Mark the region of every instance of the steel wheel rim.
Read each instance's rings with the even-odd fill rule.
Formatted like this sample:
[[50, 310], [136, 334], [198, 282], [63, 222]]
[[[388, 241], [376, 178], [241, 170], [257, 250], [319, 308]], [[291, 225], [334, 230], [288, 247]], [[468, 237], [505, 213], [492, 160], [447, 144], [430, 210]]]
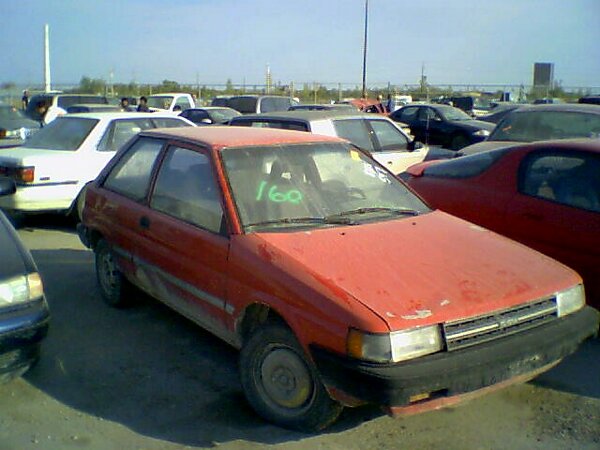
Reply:
[[272, 402], [281, 407], [293, 409], [302, 407], [310, 401], [313, 395], [314, 389], [314, 385], [310, 371], [303, 359], [292, 349], [279, 347], [269, 352], [263, 360], [260, 369], [262, 384], [265, 393]]
[[100, 262], [99, 273], [100, 283], [103, 289], [106, 293], [110, 293], [116, 284], [117, 282], [117, 269], [111, 254], [107, 251], [103, 252], [100, 258]]

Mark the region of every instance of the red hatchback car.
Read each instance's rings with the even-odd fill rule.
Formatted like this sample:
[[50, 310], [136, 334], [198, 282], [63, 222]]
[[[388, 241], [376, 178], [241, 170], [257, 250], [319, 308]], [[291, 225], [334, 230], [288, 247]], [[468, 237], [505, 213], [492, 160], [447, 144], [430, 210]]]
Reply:
[[412, 166], [404, 177], [410, 186], [432, 206], [480, 225], [523, 243], [562, 262], [578, 271], [583, 277], [589, 302], [600, 308], [600, 140], [573, 140], [569, 141], [549, 141], [510, 147], [472, 155], [439, 164], [427, 163]]
[[88, 189], [80, 232], [81, 240], [95, 251], [99, 287], [106, 302], [116, 306], [128, 301], [131, 284], [137, 286], [240, 349], [241, 384], [249, 402], [262, 417], [282, 426], [305, 430], [318, 430], [334, 422], [343, 406], [376, 403], [392, 413], [438, 408], [470, 395], [529, 379], [553, 366], [598, 329], [598, 313], [586, 305], [580, 277], [567, 267], [498, 235], [444, 213], [431, 210], [380, 164], [346, 141], [302, 132], [255, 128], [207, 127], [144, 132], [120, 151]]

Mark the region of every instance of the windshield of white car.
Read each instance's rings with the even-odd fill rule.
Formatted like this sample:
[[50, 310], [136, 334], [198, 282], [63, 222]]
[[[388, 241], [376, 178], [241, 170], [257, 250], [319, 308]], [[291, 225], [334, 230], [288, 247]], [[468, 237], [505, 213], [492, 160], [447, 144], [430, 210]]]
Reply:
[[51, 150], [70, 151], [74, 151], [78, 149], [89, 134], [99, 121], [96, 119], [86, 118], [60, 117], [46, 125], [33, 135], [26, 143], [26, 148], [34, 148]]
[[222, 160], [241, 222], [246, 231], [259, 226], [284, 228], [290, 225], [312, 227], [322, 226], [351, 225], [367, 222], [394, 219], [428, 212], [429, 208], [390, 173], [355, 147], [346, 143], [310, 143], [306, 144], [285, 144], [256, 147], [237, 147], [222, 150]]

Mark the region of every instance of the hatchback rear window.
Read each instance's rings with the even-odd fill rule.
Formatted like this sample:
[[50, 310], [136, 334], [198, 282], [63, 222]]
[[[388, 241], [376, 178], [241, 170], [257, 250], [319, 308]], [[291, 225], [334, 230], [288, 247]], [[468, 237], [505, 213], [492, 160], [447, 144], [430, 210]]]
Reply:
[[500, 149], [479, 153], [446, 161], [427, 167], [424, 171], [424, 176], [429, 176], [445, 178], [467, 178], [479, 175], [489, 168], [505, 154], [511, 149], [509, 147]]
[[50, 150], [73, 151], [78, 149], [99, 121], [97, 119], [60, 117], [55, 120], [41, 129], [28, 140], [26, 146], [29, 148], [34, 148]]

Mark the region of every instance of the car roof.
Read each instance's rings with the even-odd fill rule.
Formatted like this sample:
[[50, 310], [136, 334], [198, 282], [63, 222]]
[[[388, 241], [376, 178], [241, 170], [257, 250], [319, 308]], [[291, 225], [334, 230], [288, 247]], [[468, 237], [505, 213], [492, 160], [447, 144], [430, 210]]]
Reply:
[[218, 126], [210, 127], [193, 127], [167, 128], [142, 131], [140, 135], [145, 136], [181, 140], [193, 143], [220, 148], [226, 147], [305, 143], [320, 142], [346, 142], [341, 139], [334, 137], [323, 136], [305, 132], [267, 128]]
[[332, 119], [340, 117], [347, 118], [351, 117], [362, 118], [385, 118], [385, 117], [367, 113], [361, 113], [360, 111], [350, 110], [303, 110], [285, 111], [269, 113], [253, 114], [244, 115], [234, 119], [235, 120], [264, 119], [285, 120], [289, 120], [293, 119], [307, 121], [307, 122], [319, 120]]
[[548, 104], [526, 105], [522, 105], [519, 109], [512, 112], [512, 114], [535, 111], [548, 111], [571, 112], [584, 112], [594, 114], [600, 114], [600, 106], [592, 104], [579, 104], [577, 103], [569, 104], [563, 103], [565, 104]]
[[[131, 118], [178, 118], [179, 115], [168, 112], [163, 113], [159, 112], [147, 112], [149, 113], [131, 111], [133, 112], [115, 111], [101, 111], [97, 112], [73, 113], [63, 116], [58, 118], [66, 117], [67, 119], [77, 117], [95, 119]], [[179, 119], [184, 120], [184, 117]]]
[[575, 139], [551, 140], [534, 142], [516, 146], [516, 147], [529, 150], [550, 148], [559, 150], [564, 149], [571, 151], [576, 150], [591, 152], [600, 154], [600, 139], [596, 138], [577, 138]]

